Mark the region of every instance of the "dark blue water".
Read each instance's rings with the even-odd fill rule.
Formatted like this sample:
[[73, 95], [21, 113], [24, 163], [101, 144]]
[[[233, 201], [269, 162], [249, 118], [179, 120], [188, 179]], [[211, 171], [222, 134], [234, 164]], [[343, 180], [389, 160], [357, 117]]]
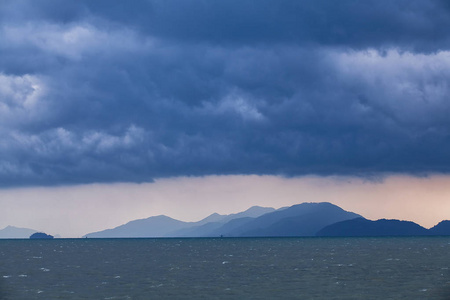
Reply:
[[277, 298], [292, 299], [449, 299], [450, 283], [449, 273], [450, 255], [450, 237], [421, 237], [417, 238], [278, 238], [208, 239], [97, 239], [15, 240], [0, 240], [0, 298], [5, 299], [273, 299]]

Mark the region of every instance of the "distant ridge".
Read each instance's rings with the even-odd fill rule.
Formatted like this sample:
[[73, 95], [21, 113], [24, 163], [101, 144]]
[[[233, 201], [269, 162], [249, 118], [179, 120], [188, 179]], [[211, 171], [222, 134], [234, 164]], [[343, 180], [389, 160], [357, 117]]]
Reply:
[[226, 215], [222, 215], [215, 213], [197, 222], [183, 222], [163, 215], [151, 217], [144, 219], [135, 220], [111, 229], [90, 233], [84, 236], [90, 238], [134, 238], [157, 237], [191, 237], [208, 236], [209, 232], [214, 230], [229, 221], [237, 218], [246, 217], [255, 217], [276, 210], [273, 208], [254, 206], [245, 211], [234, 214]]
[[353, 212], [346, 211], [338, 206], [327, 202], [315, 203], [308, 203], [307, 202], [276, 210], [272, 208], [254, 206], [242, 212], [228, 215], [222, 215], [215, 213], [197, 222], [184, 222], [162, 215], [132, 221], [111, 229], [90, 233], [84, 236], [90, 238], [140, 238], [165, 237], [263, 237], [342, 236], [413, 236], [450, 235], [450, 221], [442, 221], [431, 229], [427, 229], [413, 222], [407, 221], [381, 219], [376, 221], [368, 220]]
[[168, 233], [172, 231], [180, 229], [186, 226], [187, 222], [180, 221], [163, 215], [151, 217], [148, 218], [131, 221], [123, 225], [114, 228], [88, 234], [83, 237], [92, 238], [132, 238], [155, 237], [164, 237]]
[[433, 227], [429, 229], [429, 233], [432, 235], [450, 235], [450, 222], [449, 220], [445, 220], [443, 221], [442, 221]]
[[382, 219], [375, 221], [368, 220], [363, 217], [340, 222], [327, 226], [319, 231], [318, 230], [317, 236], [417, 236], [428, 235], [429, 233], [427, 229], [413, 222], [408, 221], [392, 220]]
[[223, 236], [227, 237], [270, 236], [314, 236], [322, 228], [336, 222], [355, 218], [361, 216], [351, 212], [348, 212], [337, 206], [330, 203], [303, 203], [276, 210], [272, 208], [254, 206], [243, 212], [227, 215], [213, 214], [197, 222], [184, 222], [165, 216], [150, 217], [146, 219], [135, 220], [114, 228], [88, 234], [84, 237], [95, 238], [129, 238], [152, 237], [208, 237]]
[[37, 230], [26, 228], [21, 228], [12, 226], [8, 226], [1, 230], [0, 231], [0, 239], [27, 239], [33, 234], [37, 232]]
[[[274, 208], [254, 206], [245, 211], [238, 213], [226, 215], [213, 214], [206, 218], [198, 222], [196, 222], [194, 226], [189, 227], [169, 233], [167, 236], [180, 237], [204, 237], [219, 236], [222, 234], [217, 234], [224, 225], [234, 220], [239, 219], [246, 218], [251, 219], [259, 217], [268, 213], [274, 212], [276, 210]], [[209, 222], [205, 222], [205, 220], [214, 220]]]
[[346, 211], [339, 207], [330, 203], [323, 202], [321, 203], [305, 203], [299, 204], [270, 213], [264, 215], [248, 222], [229, 232], [223, 234], [229, 236], [240, 236], [244, 237], [259, 236], [314, 236], [319, 229], [339, 221], [360, 217], [360, 215]]

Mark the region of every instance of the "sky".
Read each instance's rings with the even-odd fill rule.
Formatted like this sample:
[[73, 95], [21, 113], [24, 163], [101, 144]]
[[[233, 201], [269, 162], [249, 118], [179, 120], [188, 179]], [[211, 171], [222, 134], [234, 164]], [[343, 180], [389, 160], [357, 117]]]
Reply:
[[236, 212], [253, 205], [278, 207], [308, 201], [330, 201], [368, 217], [401, 217], [428, 226], [450, 216], [449, 201], [450, 139], [450, 4], [444, 0], [370, 0], [364, 1], [270, 0], [248, 1], [165, 0], [107, 1], [5, 0], [0, 2], [0, 201], [1, 211], [0, 226], [13, 225], [52, 231], [57, 227], [63, 236], [80, 236], [90, 231], [108, 228], [136, 218], [164, 214], [187, 220], [199, 219], [213, 212]]

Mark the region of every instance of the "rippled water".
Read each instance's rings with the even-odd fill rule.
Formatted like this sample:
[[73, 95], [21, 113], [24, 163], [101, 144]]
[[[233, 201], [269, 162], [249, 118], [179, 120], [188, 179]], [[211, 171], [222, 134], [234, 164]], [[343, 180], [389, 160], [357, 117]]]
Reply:
[[231, 299], [374, 299], [449, 299], [450, 283], [449, 275], [450, 253], [450, 237], [422, 237], [418, 238], [294, 238], [190, 239], [67, 239], [45, 240], [0, 240], [0, 299]]

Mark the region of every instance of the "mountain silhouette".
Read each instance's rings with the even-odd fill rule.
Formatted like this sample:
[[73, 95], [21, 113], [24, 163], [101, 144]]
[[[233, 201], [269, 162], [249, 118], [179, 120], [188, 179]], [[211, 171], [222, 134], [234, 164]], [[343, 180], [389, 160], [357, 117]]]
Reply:
[[271, 237], [316, 236], [407, 236], [434, 235], [450, 235], [450, 221], [443, 221], [429, 230], [413, 222], [407, 221], [381, 219], [376, 221], [368, 220], [355, 213], [346, 211], [338, 206], [325, 202], [320, 203], [304, 203], [278, 209], [254, 206], [243, 212], [227, 215], [222, 215], [215, 213], [197, 222], [184, 222], [162, 215], [132, 221], [114, 228], [88, 234], [84, 237], [95, 238], [136, 238], [159, 237]]
[[20, 228], [12, 226], [8, 226], [1, 230], [0, 231], [0, 239], [28, 239], [32, 234], [37, 232], [37, 230], [26, 228]]
[[220, 215], [215, 213], [197, 222], [183, 222], [163, 215], [151, 217], [144, 219], [134, 220], [114, 228], [96, 232], [90, 233], [84, 236], [90, 238], [134, 238], [157, 237], [190, 237], [209, 236], [208, 233], [227, 222], [236, 218], [259, 216], [268, 212], [275, 211], [271, 208], [254, 206], [243, 212], [227, 215]]
[[360, 216], [352, 212], [348, 212], [337, 206], [326, 202], [321, 203], [304, 203], [281, 209], [271, 213], [266, 214], [248, 222], [228, 232], [223, 233], [224, 236], [240, 236], [245, 237], [256, 236], [314, 236], [319, 229], [336, 222], [355, 218]]
[[[221, 235], [216, 233], [227, 223], [237, 219], [247, 218], [252, 219], [275, 211], [274, 208], [254, 206], [245, 211], [238, 213], [226, 215], [213, 214], [206, 218], [196, 223], [192, 226], [175, 231], [168, 234], [166, 236], [181, 237], [211, 237]], [[209, 220], [211, 222], [205, 222], [205, 220]]]
[[342, 221], [325, 227], [316, 233], [317, 236], [415, 236], [428, 235], [429, 233], [427, 229], [413, 222], [408, 221], [392, 220], [382, 219], [375, 221], [368, 220], [362, 217], [349, 220]]
[[133, 238], [156, 237], [164, 237], [168, 233], [172, 231], [177, 230], [182, 228], [189, 223], [181, 221], [162, 215], [158, 216], [151, 217], [144, 219], [140, 219], [132, 221], [120, 226], [114, 228], [88, 234], [83, 237], [92, 238]]
[[429, 234], [432, 235], [450, 235], [450, 222], [449, 220], [445, 220], [443, 221], [442, 221], [430, 229], [429, 230]]

